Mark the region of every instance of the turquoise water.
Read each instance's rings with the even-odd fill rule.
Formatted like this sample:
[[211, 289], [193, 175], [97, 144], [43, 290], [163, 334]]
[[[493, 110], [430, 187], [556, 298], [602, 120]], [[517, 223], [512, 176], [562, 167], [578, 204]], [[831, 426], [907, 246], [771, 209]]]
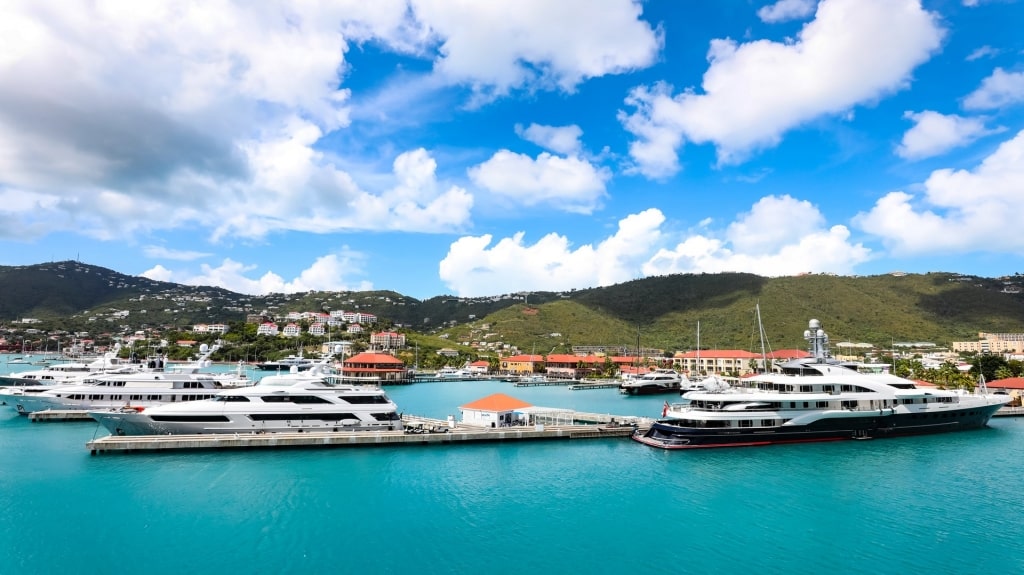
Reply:
[[[1024, 573], [1024, 527], [1020, 507], [1024, 419], [997, 419], [985, 430], [919, 438], [678, 452], [658, 451], [625, 439], [583, 441], [349, 449], [210, 452], [89, 456], [83, 444], [103, 431], [91, 423], [31, 423], [0, 406], [0, 573], [445, 573], [797, 573]], [[658, 415], [664, 397], [620, 397], [616, 390], [570, 391], [561, 387], [516, 388], [504, 382], [448, 382], [387, 388], [405, 413], [443, 418], [461, 405], [499, 390], [537, 405], [628, 415]]]

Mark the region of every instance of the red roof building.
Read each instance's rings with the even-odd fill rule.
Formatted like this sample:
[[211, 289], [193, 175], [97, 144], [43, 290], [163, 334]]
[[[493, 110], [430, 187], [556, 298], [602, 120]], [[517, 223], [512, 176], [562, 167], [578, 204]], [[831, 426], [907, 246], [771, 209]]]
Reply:
[[388, 354], [364, 352], [347, 359], [343, 362], [341, 370], [342, 378], [346, 380], [354, 380], [381, 383], [403, 383], [408, 381], [409, 377], [408, 370], [402, 361]]
[[496, 393], [459, 407], [462, 412], [462, 424], [486, 427], [505, 427], [520, 419], [514, 414], [516, 410], [533, 407], [528, 403], [502, 393]]

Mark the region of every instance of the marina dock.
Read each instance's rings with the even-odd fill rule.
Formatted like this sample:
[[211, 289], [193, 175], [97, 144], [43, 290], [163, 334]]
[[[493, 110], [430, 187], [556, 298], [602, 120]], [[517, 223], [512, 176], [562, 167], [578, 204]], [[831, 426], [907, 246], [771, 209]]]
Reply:
[[94, 421], [88, 414], [87, 410], [46, 410], [42, 411], [34, 412], [28, 414], [29, 421], [34, 422], [55, 422], [78, 421]]
[[90, 454], [151, 452], [173, 450], [201, 450], [289, 448], [462, 444], [511, 441], [627, 438], [632, 434], [634, 426], [616, 423], [637, 418], [596, 414], [580, 414], [583, 419], [609, 419], [609, 424], [544, 425], [486, 428], [463, 426], [449, 427], [446, 421], [405, 415], [407, 429], [398, 431], [373, 431], [225, 434], [146, 436], [107, 436], [86, 442]]
[[594, 381], [588, 381], [576, 382], [569, 386], [569, 389], [574, 391], [579, 390], [608, 389], [606, 388], [618, 388], [622, 382], [619, 381], [598, 380]]

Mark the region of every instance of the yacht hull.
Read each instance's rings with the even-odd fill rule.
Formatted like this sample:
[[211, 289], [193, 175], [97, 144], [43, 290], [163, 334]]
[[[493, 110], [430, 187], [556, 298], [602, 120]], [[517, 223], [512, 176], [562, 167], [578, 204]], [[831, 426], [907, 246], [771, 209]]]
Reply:
[[777, 444], [833, 441], [853, 439], [869, 439], [931, 434], [983, 428], [1003, 403], [927, 413], [894, 413], [890, 410], [875, 412], [856, 417], [824, 418], [807, 425], [788, 425], [766, 428], [735, 428], [723, 429], [686, 427], [669, 420], [655, 422], [647, 432], [635, 432], [631, 439], [650, 446], [665, 449], [682, 449], [757, 446]]
[[400, 430], [404, 427], [400, 419], [370, 422], [356, 419], [339, 419], [328, 414], [294, 414], [291, 419], [269, 419], [260, 421], [241, 414], [220, 415], [215, 414], [167, 416], [162, 420], [156, 420], [144, 411], [119, 410], [115, 411], [91, 411], [89, 415], [115, 435], [123, 436], [154, 435], [231, 434], [245, 433], [314, 432], [375, 430], [379, 431]]
[[681, 388], [678, 386], [673, 387], [658, 385], [642, 385], [638, 386], [620, 386], [620, 393], [627, 395], [653, 395], [675, 393], [679, 393]]

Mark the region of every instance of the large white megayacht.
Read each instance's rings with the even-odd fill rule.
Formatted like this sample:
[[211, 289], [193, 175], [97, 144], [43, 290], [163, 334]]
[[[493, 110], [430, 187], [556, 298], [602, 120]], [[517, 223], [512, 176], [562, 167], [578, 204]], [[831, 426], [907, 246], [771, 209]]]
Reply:
[[136, 366], [117, 357], [120, 346], [116, 346], [113, 350], [90, 362], [68, 362], [53, 365], [43, 369], [37, 369], [17, 372], [0, 376], [0, 395], [19, 395], [41, 391], [61, 385], [69, 385], [82, 382], [86, 377], [100, 373], [137, 371]]
[[226, 388], [251, 385], [251, 381], [239, 374], [231, 373], [210, 373], [200, 371], [209, 366], [209, 357], [218, 347], [204, 345], [200, 349], [202, 355], [194, 362], [172, 367], [166, 366], [162, 360], [155, 360], [143, 370], [124, 373], [120, 372], [102, 372], [88, 376], [78, 383], [70, 385], [62, 385], [37, 393], [21, 395], [0, 395], [0, 399], [5, 401], [23, 415], [46, 410], [80, 410], [114, 408], [128, 405], [146, 407], [169, 403], [199, 400], [211, 397]]
[[182, 404], [170, 404], [144, 409], [125, 408], [105, 411], [91, 411], [90, 415], [115, 435], [210, 434], [376, 430], [401, 430], [403, 426], [397, 407], [379, 387], [335, 384], [336, 378], [322, 361], [308, 371], [263, 377], [255, 386], [224, 391], [210, 399]]
[[828, 349], [828, 337], [817, 320], [811, 320], [804, 337], [808, 342], [811, 357], [782, 364], [780, 372], [758, 374], [745, 380], [742, 387], [732, 387], [717, 378], [703, 382], [706, 390], [684, 393], [684, 403], [667, 406], [661, 420], [655, 423], [645, 432], [634, 433], [633, 439], [650, 446], [668, 449], [764, 445], [769, 444], [891, 437], [983, 428], [995, 412], [1010, 400], [1008, 396], [988, 393], [983, 384], [974, 392], [916, 387], [915, 382], [887, 373], [860, 373], [854, 364], [845, 364], [832, 358]]

